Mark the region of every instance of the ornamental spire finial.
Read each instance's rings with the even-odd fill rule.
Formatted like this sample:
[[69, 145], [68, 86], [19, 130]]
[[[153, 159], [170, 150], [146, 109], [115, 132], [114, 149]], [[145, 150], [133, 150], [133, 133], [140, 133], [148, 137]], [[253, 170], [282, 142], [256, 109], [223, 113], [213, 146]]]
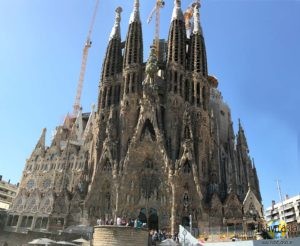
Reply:
[[121, 15], [122, 9], [121, 7], [117, 7], [115, 11], [116, 13], [115, 18], [115, 22], [110, 35], [110, 39], [109, 40], [113, 39], [114, 38], [119, 38], [121, 37], [120, 30]]
[[139, 6], [140, 6], [139, 0], [135, 0], [134, 2], [134, 6], [133, 11], [131, 14], [129, 22], [129, 24], [133, 22], [140, 22]]
[[172, 17], [171, 21], [176, 20], [174, 19], [183, 20], [183, 14], [181, 8], [181, 0], [174, 0], [174, 6], [173, 10]]
[[146, 65], [146, 73], [150, 78], [154, 78], [154, 77], [158, 70], [157, 60], [155, 48], [154, 46], [151, 46], [150, 54]]
[[201, 8], [200, 2], [196, 2], [198, 3], [195, 3], [194, 8], [193, 17], [194, 21], [194, 25], [193, 34], [202, 34], [202, 30], [200, 22], [200, 6]]

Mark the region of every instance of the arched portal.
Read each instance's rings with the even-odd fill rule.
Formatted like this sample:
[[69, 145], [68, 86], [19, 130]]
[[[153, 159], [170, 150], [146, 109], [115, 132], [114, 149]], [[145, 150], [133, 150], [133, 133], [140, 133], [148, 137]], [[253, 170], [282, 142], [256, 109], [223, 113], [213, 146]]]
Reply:
[[186, 227], [189, 226], [190, 226], [190, 220], [188, 216], [184, 216], [186, 217], [182, 217], [182, 226]]
[[158, 230], [158, 219], [157, 210], [153, 208], [150, 208], [149, 213], [148, 224], [148, 228], [149, 230], [153, 229], [154, 230]]
[[141, 221], [143, 223], [147, 223], [146, 209], [145, 208], [141, 208], [138, 218], [140, 222]]

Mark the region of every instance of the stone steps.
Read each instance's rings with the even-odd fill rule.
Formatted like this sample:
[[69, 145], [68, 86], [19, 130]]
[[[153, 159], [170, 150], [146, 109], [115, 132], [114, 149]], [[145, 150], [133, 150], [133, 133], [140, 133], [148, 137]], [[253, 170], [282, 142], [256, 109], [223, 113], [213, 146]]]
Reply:
[[119, 226], [96, 226], [94, 228], [93, 241], [93, 245], [96, 246], [121, 246], [119, 245], [126, 246], [147, 246], [148, 244], [148, 231], [143, 229], [136, 229], [131, 227]]

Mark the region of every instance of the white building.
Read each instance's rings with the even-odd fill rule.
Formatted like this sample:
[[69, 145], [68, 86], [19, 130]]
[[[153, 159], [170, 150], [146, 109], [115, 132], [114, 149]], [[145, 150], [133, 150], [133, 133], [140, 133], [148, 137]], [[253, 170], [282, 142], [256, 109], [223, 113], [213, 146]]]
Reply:
[[18, 187], [15, 185], [10, 183], [3, 180], [2, 179], [2, 175], [0, 175], [0, 210], [8, 210], [9, 207], [12, 202], [13, 199], [16, 195]]
[[281, 202], [275, 203], [275, 201], [272, 201], [272, 205], [266, 209], [265, 214], [266, 221], [268, 222], [274, 219], [279, 219], [284, 220], [287, 222], [285, 223], [290, 223], [297, 222], [297, 224], [300, 224], [300, 194], [290, 198], [286, 196], [285, 200]]

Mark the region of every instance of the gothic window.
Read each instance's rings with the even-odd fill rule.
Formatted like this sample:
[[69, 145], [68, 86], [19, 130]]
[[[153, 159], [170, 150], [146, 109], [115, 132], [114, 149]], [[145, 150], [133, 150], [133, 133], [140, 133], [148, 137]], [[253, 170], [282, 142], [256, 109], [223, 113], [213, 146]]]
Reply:
[[134, 72], [132, 75], [131, 90], [131, 92], [134, 93], [135, 91], [136, 78], [136, 74]]
[[176, 42], [178, 39], [178, 29], [176, 28], [174, 28], [175, 32], [174, 49], [174, 61], [177, 62], [178, 62], [178, 42]]
[[206, 108], [206, 88], [205, 85], [202, 89], [202, 94], [203, 106], [205, 110]]
[[185, 204], [189, 202], [189, 198], [188, 193], [184, 193], [183, 201]]
[[144, 163], [145, 163], [145, 168], [149, 169], [153, 169], [153, 162], [151, 160], [147, 159], [146, 159]]
[[143, 139], [147, 131], [149, 132], [151, 137], [152, 141], [156, 141], [156, 136], [154, 128], [152, 124], [149, 119], [147, 119], [144, 124], [141, 135], [141, 139]]
[[29, 228], [30, 228], [32, 224], [33, 218], [34, 217], [30, 216], [27, 218], [26, 227]]
[[22, 219], [20, 227], [25, 227], [26, 226], [27, 216], [23, 216]]
[[192, 92], [191, 90], [192, 98], [192, 103], [193, 105], [195, 101], [194, 88], [194, 84], [192, 84]]
[[34, 180], [32, 179], [30, 179], [27, 183], [27, 188], [31, 189], [34, 188], [35, 184]]
[[107, 90], [107, 89], [105, 86], [102, 98], [102, 108], [105, 108], [106, 105], [105, 105]]
[[142, 192], [143, 197], [147, 199], [148, 199], [153, 195], [154, 195], [156, 189], [157, 192], [159, 185], [159, 181], [158, 176], [152, 173], [148, 173], [146, 172], [141, 176], [141, 180], [140, 184]]
[[115, 97], [116, 99], [115, 103], [118, 104], [120, 101], [120, 85], [117, 85], [116, 88], [116, 93]]
[[186, 139], [190, 139], [190, 130], [188, 126], [185, 126], [184, 134], [184, 138]]
[[129, 138], [127, 142], [127, 147], [128, 149], [131, 142], [131, 139]]
[[45, 189], [49, 188], [51, 184], [51, 180], [49, 179], [45, 179], [43, 182], [43, 188]]
[[107, 101], [107, 106], [110, 107], [111, 103], [112, 89], [110, 86], [108, 89], [108, 94], [107, 98], [108, 96]]
[[129, 86], [130, 78], [130, 74], [126, 74], [125, 83], [125, 93], [128, 94], [129, 92]]
[[149, 159], [146, 159], [144, 162], [144, 167], [145, 167], [140, 180], [140, 185], [143, 197], [147, 199], [148, 199], [153, 195], [158, 194], [159, 180], [156, 173], [155, 173], [153, 161]]
[[189, 99], [189, 81], [187, 80], [185, 80], [185, 86], [184, 90], [185, 94], [185, 101], [188, 101]]
[[169, 91], [171, 91], [172, 87], [172, 71], [169, 71]]
[[9, 214], [7, 222], [7, 226], [11, 226], [13, 218], [13, 217], [14, 216], [10, 215]]
[[38, 218], [37, 219], [35, 224], [35, 228], [38, 228], [36, 229], [41, 228], [42, 218], [40, 217]]
[[185, 192], [183, 196], [183, 203], [184, 209], [187, 213], [188, 209], [188, 208], [190, 204], [191, 203], [190, 198], [187, 192]]
[[197, 104], [199, 107], [200, 103], [200, 83], [197, 83]]
[[183, 87], [182, 89], [183, 85], [183, 77], [181, 73], [179, 83], [179, 93], [182, 97], [183, 93]]
[[17, 226], [18, 221], [19, 217], [18, 215], [14, 215], [11, 226]]
[[47, 228], [48, 218], [41, 218], [39, 226], [41, 227], [39, 228], [46, 229]]
[[175, 70], [174, 75], [174, 93], [177, 93], [177, 84], [178, 82], [177, 79], [178, 81], [177, 77], [177, 73]]
[[189, 161], [187, 159], [183, 166], [183, 173], [187, 174], [191, 173], [191, 166]]
[[112, 166], [109, 160], [106, 160], [103, 166], [103, 171], [107, 172], [111, 172], [112, 168]]
[[105, 205], [108, 212], [110, 210], [111, 202], [111, 196], [109, 192], [106, 192], [105, 197], [105, 202], [106, 204]]

